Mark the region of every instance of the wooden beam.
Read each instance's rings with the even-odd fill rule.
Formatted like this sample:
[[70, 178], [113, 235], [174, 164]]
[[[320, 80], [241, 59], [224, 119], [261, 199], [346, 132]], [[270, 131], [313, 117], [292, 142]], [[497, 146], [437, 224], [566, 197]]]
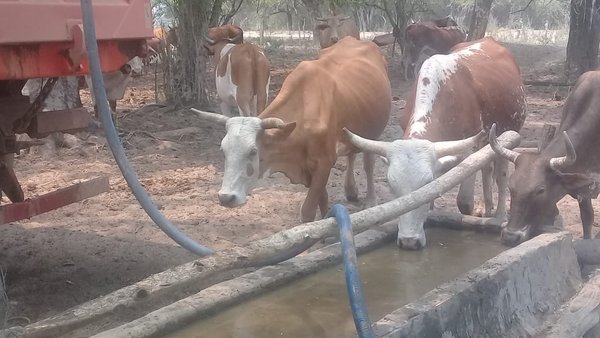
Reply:
[[97, 195], [106, 192], [110, 189], [108, 176], [102, 176], [83, 182], [77, 183], [71, 186], [64, 188], [30, 199], [20, 202], [13, 203], [0, 206], [0, 224], [8, 223], [30, 218], [34, 216], [60, 208], [65, 206]]
[[497, 233], [500, 233], [502, 229], [503, 220], [495, 218], [491, 218], [479, 217], [450, 212], [435, 210], [437, 211], [430, 211], [425, 224], [426, 227], [439, 227], [457, 230], [482, 231]]

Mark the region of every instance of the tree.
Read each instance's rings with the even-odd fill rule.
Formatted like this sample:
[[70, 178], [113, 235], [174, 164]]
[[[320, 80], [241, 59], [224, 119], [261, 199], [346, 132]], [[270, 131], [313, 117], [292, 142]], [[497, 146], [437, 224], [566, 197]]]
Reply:
[[208, 95], [206, 79], [207, 53], [204, 47], [206, 33], [212, 16], [212, 10], [220, 11], [220, 6], [215, 8], [214, 3], [222, 3], [218, 0], [213, 1], [197, 0], [170, 0], [175, 18], [177, 39], [177, 51], [172, 58], [169, 58], [170, 64], [165, 83], [165, 95], [168, 101], [180, 106], [196, 103], [202, 106], [208, 105]]
[[587, 71], [598, 67], [598, 55], [600, 39], [600, 0], [571, 0], [569, 37], [567, 47], [567, 57], [565, 71], [566, 79], [574, 80]]
[[471, 41], [483, 38], [485, 35], [487, 28], [490, 11], [492, 6], [493, 0], [475, 0], [471, 17], [468, 34], [468, 40]]

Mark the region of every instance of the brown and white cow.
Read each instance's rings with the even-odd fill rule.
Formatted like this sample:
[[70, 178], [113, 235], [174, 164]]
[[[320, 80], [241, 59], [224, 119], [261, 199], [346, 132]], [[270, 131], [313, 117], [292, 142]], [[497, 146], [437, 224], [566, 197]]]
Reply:
[[[450, 155], [461, 157], [468, 153], [482, 138], [473, 136], [491, 127], [492, 123], [497, 123], [501, 131], [512, 130], [519, 131], [524, 122], [526, 113], [525, 95], [519, 68], [510, 52], [490, 37], [472, 42], [458, 44], [449, 55], [437, 54], [425, 61], [406, 104], [406, 112], [402, 124], [405, 139], [392, 142], [377, 142], [355, 138], [354, 144], [362, 150], [374, 152], [386, 158], [389, 163], [388, 181], [394, 193], [399, 196], [405, 195], [432, 181], [440, 168], [453, 159]], [[425, 246], [426, 241], [423, 224], [427, 216], [428, 205], [424, 205], [401, 216], [398, 228], [398, 245], [405, 248], [418, 249]], [[505, 200], [507, 162], [500, 158], [494, 167], [499, 193], [496, 216], [504, 218], [506, 213]], [[462, 183], [457, 200], [458, 207], [463, 214], [472, 214], [474, 204], [474, 176]], [[486, 215], [492, 214], [491, 167], [482, 171]], [[462, 140], [469, 137], [465, 142], [460, 141], [448, 150], [440, 151], [435, 148], [439, 141]]]
[[403, 66], [405, 79], [408, 79], [409, 69], [413, 69], [413, 74], [415, 78], [420, 68], [422, 63], [419, 62], [419, 58], [425, 49], [429, 51], [429, 55], [436, 54], [447, 54], [457, 44], [465, 41], [466, 37], [466, 33], [463, 29], [456, 25], [456, 22], [448, 17], [432, 21], [413, 23], [406, 27], [405, 34], [405, 44], [401, 62]]
[[243, 43], [243, 33], [239, 27], [231, 25], [209, 28], [207, 40], [207, 48], [213, 65], [215, 69], [215, 80], [217, 93], [221, 101], [221, 112], [227, 116], [231, 116], [233, 108], [238, 108], [240, 116], [256, 116], [264, 110], [267, 104], [270, 78], [270, 64], [262, 50], [256, 45], [249, 43]]
[[344, 16], [338, 15], [324, 18], [317, 18], [317, 20], [321, 22], [316, 26], [319, 32], [319, 40], [321, 48], [326, 48], [331, 46], [346, 36], [351, 36], [357, 39], [360, 39], [360, 34], [359, 29], [352, 18], [349, 16]]
[[[244, 204], [254, 182], [267, 171], [284, 173], [292, 183], [305, 185], [309, 190], [301, 209], [301, 218], [303, 222], [314, 220], [318, 206], [324, 216], [328, 209], [328, 196], [326, 187], [330, 172], [338, 156], [347, 155], [349, 163], [347, 169], [345, 184], [347, 198], [351, 200], [357, 198], [353, 166], [355, 157], [358, 150], [340, 138], [344, 126], [361, 136], [375, 139], [379, 137], [387, 124], [391, 108], [391, 91], [385, 59], [378, 47], [370, 41], [362, 41], [347, 36], [329, 48], [321, 50], [316, 60], [301, 62], [286, 78], [278, 95], [268, 107], [257, 117], [237, 117], [227, 118], [218, 114], [199, 112], [202, 117], [226, 124], [227, 133], [220, 144], [225, 155], [225, 171], [219, 197], [220, 204], [229, 207], [236, 207]], [[367, 206], [375, 204], [373, 173], [374, 160], [371, 154], [364, 154], [364, 165], [367, 178]]]
[[490, 132], [490, 143], [497, 154], [515, 163], [515, 170], [509, 181], [509, 186], [511, 199], [510, 218], [507, 225], [502, 232], [502, 241], [508, 245], [516, 245], [533, 237], [540, 233], [544, 226], [552, 226], [557, 220], [560, 224], [559, 211], [556, 204], [567, 194], [578, 200], [583, 228], [583, 238], [591, 238], [594, 215], [591, 199], [598, 196], [599, 189], [597, 176], [600, 171], [600, 157], [598, 153], [600, 146], [600, 70], [585, 72], [578, 80], [566, 101], [561, 122], [556, 135], [539, 154], [521, 153], [503, 148], [497, 144], [494, 132]]

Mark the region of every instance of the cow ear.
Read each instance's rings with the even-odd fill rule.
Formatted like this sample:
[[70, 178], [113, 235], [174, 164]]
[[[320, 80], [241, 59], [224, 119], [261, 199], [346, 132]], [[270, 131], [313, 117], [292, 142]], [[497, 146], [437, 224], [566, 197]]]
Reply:
[[329, 28], [329, 25], [324, 23], [322, 24], [318, 24], [316, 27], [317, 29], [322, 30]]
[[597, 183], [589, 176], [584, 174], [576, 173], [561, 173], [559, 175], [561, 184], [564, 187], [568, 194], [577, 199], [586, 198], [596, 198], [600, 190]]
[[292, 132], [296, 127], [296, 122], [290, 122], [279, 128], [272, 128], [264, 130], [264, 141], [268, 143], [279, 142], [285, 140]]

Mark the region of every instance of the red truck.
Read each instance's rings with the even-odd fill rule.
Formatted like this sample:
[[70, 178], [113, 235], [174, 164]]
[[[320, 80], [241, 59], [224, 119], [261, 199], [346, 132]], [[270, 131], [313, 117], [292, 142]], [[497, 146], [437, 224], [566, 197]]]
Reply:
[[[108, 191], [108, 177], [100, 177], [27, 200], [13, 170], [13, 156], [29, 144], [17, 141], [16, 134], [25, 133], [34, 138], [40, 138], [55, 132], [72, 132], [89, 127], [90, 114], [82, 108], [53, 111], [41, 111], [42, 103], [58, 77], [85, 75], [89, 72], [79, 0], [13, 0], [0, 2], [0, 189], [13, 203], [0, 206], [0, 224], [27, 218]], [[97, 38], [102, 72], [116, 71], [135, 56], [145, 57], [147, 50], [147, 41], [153, 37], [153, 20], [150, 0], [95, 0], [93, 4]], [[28, 97], [21, 94], [21, 90], [29, 78], [48, 78], [39, 96], [31, 104]]]

